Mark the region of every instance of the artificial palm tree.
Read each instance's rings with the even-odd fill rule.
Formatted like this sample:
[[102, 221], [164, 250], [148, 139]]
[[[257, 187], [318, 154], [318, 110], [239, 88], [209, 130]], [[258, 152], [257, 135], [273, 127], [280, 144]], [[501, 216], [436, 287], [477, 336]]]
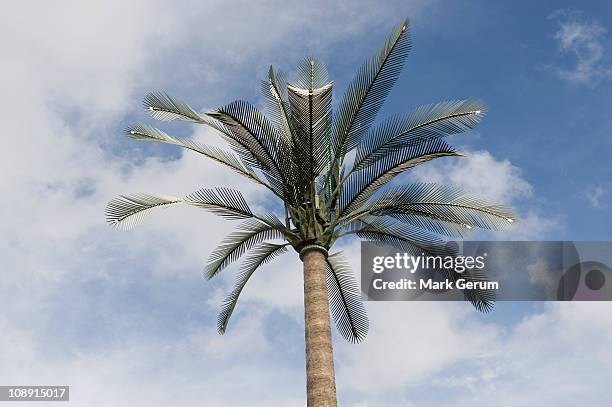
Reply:
[[[366, 335], [369, 325], [359, 288], [342, 253], [327, 254], [341, 237], [352, 236], [397, 247], [415, 254], [448, 252], [443, 236], [460, 237], [473, 226], [496, 230], [514, 221], [515, 217], [509, 209], [474, 197], [457, 189], [433, 184], [410, 184], [390, 182], [406, 170], [436, 158], [462, 156], [442, 138], [471, 129], [480, 121], [486, 107], [478, 100], [451, 101], [422, 106], [411, 112], [375, 123], [376, 115], [399, 75], [410, 48], [407, 20], [394, 29], [380, 50], [361, 67], [332, 115], [332, 82], [328, 81], [325, 66], [311, 57], [298, 64], [295, 80], [289, 83], [282, 74], [271, 67], [262, 88], [268, 104], [269, 118], [248, 102], [237, 101], [218, 109], [201, 114], [185, 103], [163, 93], [150, 93], [144, 99], [145, 108], [153, 118], [164, 121], [183, 120], [212, 127], [229, 145], [232, 152], [184, 138], [177, 138], [147, 124], [137, 124], [125, 130], [130, 138], [173, 144], [196, 152], [230, 168], [269, 191], [284, 206], [284, 215], [279, 217], [273, 213], [254, 213], [238, 190], [223, 187], [202, 189], [184, 198], [143, 194], [119, 196], [109, 203], [106, 212], [108, 223], [123, 228], [131, 228], [154, 210], [176, 204], [185, 204], [207, 209], [220, 216], [244, 221], [211, 254], [205, 271], [210, 279], [245, 254], [245, 260], [234, 288], [223, 303], [218, 320], [218, 332], [224, 333], [242, 290], [259, 267], [293, 247], [303, 263], [308, 406], [336, 406], [336, 395], [329, 311], [342, 337], [352, 342], [360, 342]], [[494, 298], [486, 291], [472, 290], [463, 293], [478, 310], [487, 311]], [[451, 270], [445, 270], [447, 277], [455, 278], [460, 275]], [[463, 273], [462, 278], [483, 278]]]

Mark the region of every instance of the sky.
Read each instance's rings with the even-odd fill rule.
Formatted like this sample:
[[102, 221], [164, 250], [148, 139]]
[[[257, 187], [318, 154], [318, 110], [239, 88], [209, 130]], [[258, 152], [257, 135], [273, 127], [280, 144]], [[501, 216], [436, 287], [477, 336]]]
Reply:
[[[455, 185], [517, 208], [521, 221], [508, 232], [481, 235], [492, 239], [545, 240], [611, 240], [612, 152], [612, 99], [612, 5], [606, 2], [531, 1], [501, 2], [471, 1], [331, 2], [238, 2], [133, 0], [129, 2], [111, 1], [2, 2], [0, 31], [3, 144], [0, 153], [1, 232], [0, 384], [70, 384], [71, 406], [304, 406], [305, 381], [301, 266], [295, 255], [286, 255], [258, 272], [245, 290], [225, 336], [218, 336], [215, 325], [220, 303], [232, 284], [236, 266], [209, 282], [202, 277], [206, 257], [233, 225], [199, 209], [178, 207], [157, 213], [138, 229], [123, 233], [105, 225], [104, 206], [117, 194], [148, 192], [181, 196], [205, 187], [230, 185], [243, 191], [256, 208], [271, 205], [268, 194], [203, 158], [162, 145], [146, 145], [126, 138], [121, 131], [130, 123], [149, 120], [142, 109], [142, 98], [148, 91], [165, 90], [203, 112], [241, 98], [262, 106], [259, 85], [271, 64], [289, 73], [302, 57], [312, 54], [327, 63], [337, 99], [362, 62], [376, 51], [391, 28], [409, 16], [414, 44], [402, 75], [383, 108], [383, 116], [407, 111], [422, 104], [468, 97], [484, 99], [490, 110], [475, 131], [449, 138], [467, 157], [425, 164], [406, 178]], [[556, 405], [609, 405], [608, 383], [612, 368], [612, 305], [608, 303], [498, 303], [492, 312], [483, 316], [464, 303], [368, 303], [370, 334], [362, 344], [352, 345], [333, 332], [339, 405], [355, 407], [422, 406], [492, 404], [503, 406]], [[162, 125], [168, 132], [212, 143], [218, 139], [210, 130], [185, 124]], [[342, 243], [358, 274], [359, 244], [349, 241]]]

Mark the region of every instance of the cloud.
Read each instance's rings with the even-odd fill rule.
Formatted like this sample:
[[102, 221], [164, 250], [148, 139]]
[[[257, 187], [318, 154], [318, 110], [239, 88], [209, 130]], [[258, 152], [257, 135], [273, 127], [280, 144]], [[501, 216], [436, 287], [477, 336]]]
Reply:
[[[452, 389], [453, 397], [460, 397], [459, 405], [466, 405], [495, 403], [503, 406], [548, 405], [570, 406], [579, 403], [587, 405], [602, 406], [606, 404], [607, 394], [594, 389], [603, 389], [606, 376], [610, 373], [610, 361], [612, 357], [609, 346], [612, 342], [612, 324], [604, 317], [610, 309], [609, 303], [557, 303], [547, 305], [542, 312], [527, 316], [510, 331], [484, 351], [485, 356], [471, 366], [462, 366], [462, 382], [454, 380], [454, 376], [440, 379], [435, 385]], [[465, 382], [473, 383], [475, 386], [464, 386]]]
[[555, 298], [559, 284], [559, 278], [556, 274], [552, 265], [544, 258], [539, 258], [533, 263], [528, 265], [526, 269], [530, 283], [541, 286], [544, 290], [546, 298]]
[[413, 173], [416, 180], [423, 182], [450, 183], [465, 190], [498, 202], [509, 203], [518, 199], [529, 197], [534, 193], [531, 185], [523, 179], [520, 169], [506, 159], [498, 160], [489, 152], [485, 150], [470, 151], [466, 150], [465, 157], [449, 160], [441, 160], [431, 165], [417, 167]]
[[466, 191], [497, 202], [509, 205], [519, 212], [519, 222], [507, 231], [493, 235], [485, 235], [489, 238], [514, 240], [542, 239], [563, 227], [563, 218], [558, 214], [546, 213], [538, 208], [536, 194], [532, 185], [523, 178], [520, 168], [516, 167], [507, 159], [497, 159], [489, 152], [485, 150], [473, 150], [465, 149], [465, 157], [442, 160], [417, 167], [411, 174], [411, 179], [420, 182], [432, 182], [459, 187]]
[[496, 334], [496, 327], [480, 323], [473, 315], [468, 304], [453, 307], [445, 303], [407, 302], [372, 302], [367, 305], [371, 324], [371, 332], [364, 343], [351, 347], [338, 347], [342, 363], [338, 370], [340, 385], [359, 393], [364, 397], [371, 396], [384, 398], [385, 393], [408, 387], [416, 387], [445, 371], [455, 364], [478, 356], [482, 348], [490, 342]]
[[[445, 405], [451, 403], [462, 406], [493, 403], [504, 406], [549, 405], [571, 406], [580, 401], [586, 405], [605, 406], [605, 395], [595, 389], [604, 386], [605, 377], [610, 371], [609, 363], [612, 353], [605, 348], [611, 344], [610, 324], [605, 321], [604, 314], [610, 308], [605, 304], [550, 304], [543, 312], [528, 316], [508, 332], [492, 331], [492, 336], [480, 335], [475, 343], [445, 341], [445, 349], [455, 352], [454, 364], [443, 366], [440, 372], [413, 386], [403, 386], [406, 395], [422, 386], [427, 386], [428, 390], [421, 404], [426, 405]], [[419, 358], [425, 348], [418, 348], [402, 361], [408, 371], [414, 357]], [[596, 343], [596, 349], [591, 353], [583, 351], [579, 344]], [[385, 377], [389, 378], [396, 371], [389, 371]], [[456, 318], [457, 323], [465, 323], [461, 318]], [[480, 326], [476, 332], [485, 332]], [[445, 312], [452, 312], [450, 306]], [[432, 361], [438, 361], [434, 355]], [[408, 348], [405, 344], [400, 349]], [[453, 339], [469, 339], [465, 337]]]
[[594, 185], [587, 188], [584, 192], [584, 197], [590, 205], [594, 208], [600, 208], [605, 205], [604, 198], [609, 194], [610, 190], [610, 186], [606, 184], [602, 184], [598, 185]]
[[558, 66], [549, 66], [558, 77], [571, 83], [591, 85], [599, 81], [612, 78], [612, 70], [606, 57], [606, 29], [596, 21], [582, 19], [582, 13], [563, 10], [558, 10], [549, 17], [558, 21], [558, 30], [554, 36], [559, 52], [563, 55], [571, 55], [574, 59], [574, 65], [570, 68]]

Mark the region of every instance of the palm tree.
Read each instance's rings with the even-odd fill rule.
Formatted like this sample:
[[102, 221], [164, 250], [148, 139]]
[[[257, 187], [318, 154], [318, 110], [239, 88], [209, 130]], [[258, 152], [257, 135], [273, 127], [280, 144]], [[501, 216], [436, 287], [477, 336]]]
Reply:
[[[222, 187], [201, 189], [185, 197], [161, 196], [147, 194], [123, 195], [111, 200], [106, 209], [107, 222], [121, 228], [131, 228], [156, 209], [178, 204], [185, 204], [203, 208], [223, 217], [243, 221], [211, 254], [206, 269], [207, 278], [212, 278], [245, 254], [245, 259], [234, 288], [223, 302], [217, 322], [219, 334], [225, 332], [242, 290], [257, 269], [293, 247], [303, 263], [304, 284], [305, 332], [308, 406], [336, 406], [336, 395], [329, 311], [341, 335], [351, 342], [359, 342], [366, 336], [369, 324], [358, 285], [342, 252], [328, 254], [334, 243], [343, 237], [354, 236], [381, 244], [388, 244], [416, 254], [448, 252], [444, 237], [461, 237], [473, 226], [498, 230], [516, 219], [510, 209], [475, 197], [455, 188], [426, 183], [410, 184], [390, 182], [405, 171], [435, 158], [462, 156], [443, 140], [444, 136], [464, 132], [477, 125], [485, 112], [484, 103], [473, 99], [445, 102], [422, 106], [407, 114], [388, 118], [375, 125], [376, 115], [398, 77], [411, 46], [407, 20], [394, 29], [380, 50], [360, 68], [332, 116], [332, 87], [323, 64], [310, 57], [298, 64], [294, 81], [290, 84], [282, 74], [271, 67], [262, 87], [268, 105], [269, 119], [249, 102], [239, 101], [201, 115], [187, 104], [161, 92], [151, 93], [144, 98], [145, 108], [153, 118], [164, 121], [183, 120], [212, 127], [229, 145], [232, 152], [184, 138], [174, 137], [147, 124], [136, 124], [126, 129], [130, 138], [173, 144], [196, 152], [232, 169], [276, 196], [284, 209], [284, 216], [254, 212], [238, 190]], [[464, 291], [466, 298], [480, 311], [490, 310], [494, 298], [485, 290]], [[484, 277], [463, 273], [462, 278], [480, 279]], [[457, 278], [459, 274], [446, 269], [447, 277]]]

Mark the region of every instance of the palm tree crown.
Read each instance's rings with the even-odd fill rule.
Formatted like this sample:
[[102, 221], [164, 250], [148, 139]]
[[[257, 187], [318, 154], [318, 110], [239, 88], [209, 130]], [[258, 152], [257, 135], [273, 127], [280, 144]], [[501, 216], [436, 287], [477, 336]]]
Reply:
[[[444, 136], [468, 131], [479, 123], [486, 109], [481, 101], [470, 99], [424, 105], [406, 114], [375, 122], [379, 110], [398, 77], [411, 46], [406, 20], [393, 31], [379, 51], [361, 67], [332, 115], [332, 82], [328, 81], [325, 65], [310, 57], [299, 63], [294, 81], [289, 83], [282, 74], [271, 67], [262, 87], [268, 106], [268, 117], [246, 101], [237, 101], [201, 115], [187, 104], [161, 92], [151, 93], [144, 98], [145, 108], [153, 118], [164, 121], [184, 120], [213, 127], [228, 143], [231, 151], [170, 135], [147, 124], [137, 124], [127, 128], [127, 135], [133, 139], [154, 141], [176, 145], [199, 153], [226, 166], [270, 191], [284, 206], [284, 216], [268, 213], [254, 213], [238, 190], [223, 187], [201, 189], [185, 197], [159, 196], [141, 194], [117, 197], [108, 204], [106, 214], [108, 222], [122, 228], [131, 228], [154, 210], [176, 204], [185, 204], [204, 208], [218, 215], [243, 221], [211, 254], [206, 269], [207, 278], [211, 278], [245, 254], [245, 260], [234, 288], [224, 302], [218, 320], [218, 331], [224, 333], [242, 290], [256, 270], [292, 247], [298, 252], [312, 245], [328, 251], [340, 237], [353, 235], [373, 242], [389, 244], [415, 254], [450, 252], [444, 237], [461, 237], [472, 227], [499, 229], [513, 222], [516, 217], [510, 209], [475, 197], [456, 188], [424, 183], [410, 184], [390, 182], [406, 170], [436, 158], [462, 156], [444, 140]], [[331, 313], [340, 333], [349, 341], [360, 341], [367, 333], [368, 323], [359, 288], [342, 253], [328, 255], [326, 276]], [[490, 310], [493, 298], [490, 293], [480, 290], [465, 290], [465, 296], [479, 310]], [[480, 279], [484, 276], [464, 274], [463, 278]], [[451, 279], [459, 276], [452, 270], [446, 270]]]

